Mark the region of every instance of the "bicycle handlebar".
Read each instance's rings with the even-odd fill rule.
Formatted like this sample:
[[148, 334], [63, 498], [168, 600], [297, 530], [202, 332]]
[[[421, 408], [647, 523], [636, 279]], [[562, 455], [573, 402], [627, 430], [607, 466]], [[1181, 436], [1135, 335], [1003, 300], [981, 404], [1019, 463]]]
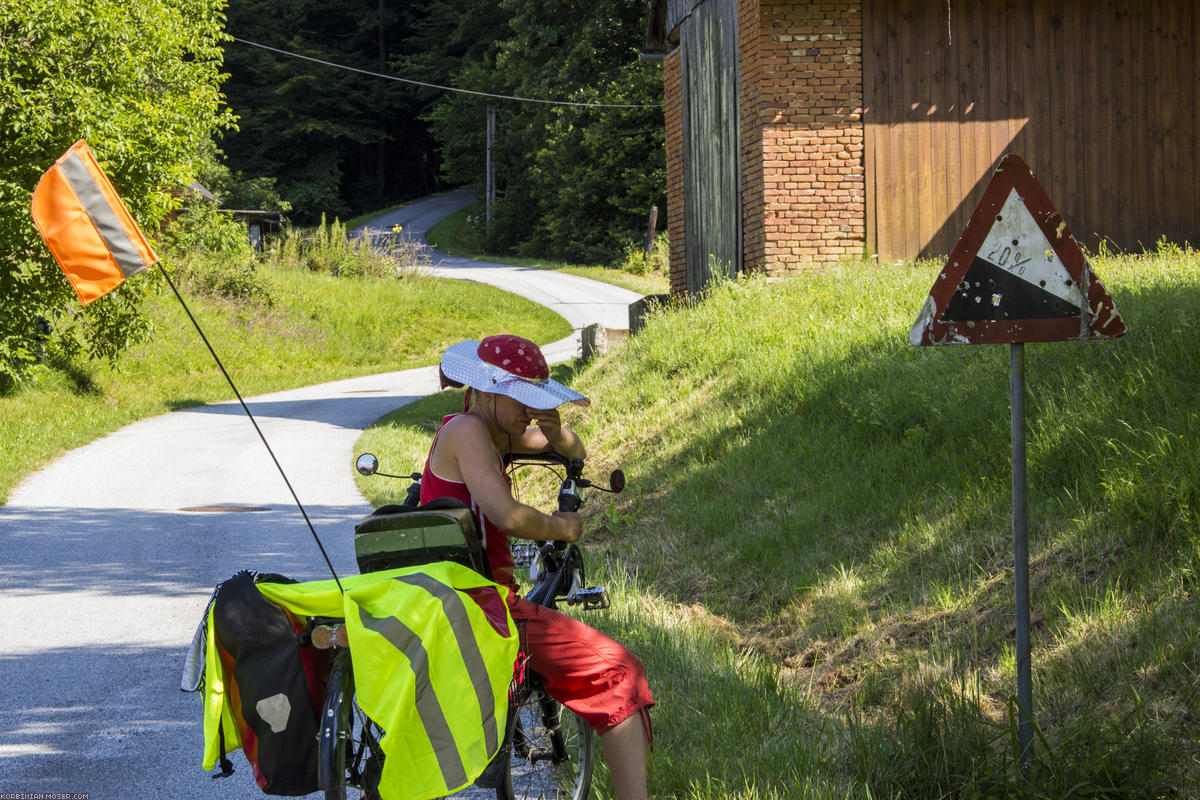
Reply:
[[[610, 493], [620, 493], [625, 488], [625, 475], [619, 468], [610, 474], [608, 487], [601, 486], [583, 477], [584, 460], [580, 458], [571, 458], [551, 452], [507, 454], [501, 458], [505, 466], [540, 465], [550, 467], [558, 466], [565, 470], [565, 477], [561, 483], [558, 495], [558, 511], [576, 513], [586, 498], [586, 489], [591, 488]], [[378, 471], [379, 464], [375, 456], [366, 452], [357, 458], [356, 467], [362, 475], [380, 475], [399, 478], [404, 476], [390, 475]], [[419, 502], [419, 492], [420, 472], [409, 476], [415, 483], [410, 487], [404, 506], [416, 506]]]
[[582, 477], [584, 465], [583, 459], [577, 458], [571, 459], [554, 452], [528, 454], [510, 454], [503, 457], [504, 464], [526, 465], [557, 465], [565, 468], [566, 476], [561, 485], [558, 496], [558, 511], [576, 513], [586, 499], [586, 488], [595, 488], [601, 491], [616, 493], [623, 491], [625, 484], [624, 473], [618, 469], [611, 472], [608, 489]]

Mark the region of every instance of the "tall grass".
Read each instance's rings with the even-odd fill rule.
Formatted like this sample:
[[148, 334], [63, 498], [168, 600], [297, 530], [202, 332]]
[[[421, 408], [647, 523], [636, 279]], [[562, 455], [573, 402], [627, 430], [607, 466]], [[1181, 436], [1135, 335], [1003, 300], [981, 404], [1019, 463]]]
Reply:
[[354, 277], [398, 278], [411, 277], [430, 265], [429, 247], [405, 235], [398, 227], [389, 235], [370, 238], [362, 236], [347, 239], [347, 227], [336, 219], [330, 224], [322, 214], [321, 223], [311, 230], [286, 227], [280, 236], [272, 240], [265, 254], [266, 263], [279, 269], [305, 269], [337, 276]]
[[[777, 283], [749, 279], [716, 287], [700, 302], [656, 314], [642, 333], [591, 366], [558, 373], [594, 399], [590, 409], [566, 411], [587, 442], [594, 472], [620, 462], [631, 479], [625, 495], [592, 500], [586, 545], [595, 575], [617, 588], [615, 611], [592, 620], [628, 643], [646, 662], [656, 696], [657, 753], [651, 763], [652, 792], [662, 797], [1122, 797], [1200, 797], [1200, 476], [1197, 342], [1200, 254], [1164, 246], [1151, 255], [1096, 258], [1094, 265], [1131, 330], [1122, 340], [1027, 345], [1034, 707], [1038, 736], [1031, 781], [1024, 783], [1013, 754], [1015, 674], [1007, 347], [913, 348], [906, 336], [941, 264], [855, 264]], [[452, 395], [429, 400], [370, 431], [366, 445], [408, 465], [419, 464], [434, 420], [462, 400]], [[523, 497], [546, 503], [549, 497], [525, 488]]]

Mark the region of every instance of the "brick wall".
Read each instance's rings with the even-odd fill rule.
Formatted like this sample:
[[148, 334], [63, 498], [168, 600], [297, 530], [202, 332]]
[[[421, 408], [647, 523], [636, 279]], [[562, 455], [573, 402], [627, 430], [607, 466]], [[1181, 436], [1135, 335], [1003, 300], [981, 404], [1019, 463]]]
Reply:
[[683, 137], [681, 52], [677, 49], [665, 55], [663, 63], [665, 135], [667, 189], [667, 225], [670, 247], [670, 291], [675, 295], [686, 291], [686, 267], [684, 225], [684, 200]]
[[741, 0], [748, 7], [757, 6], [757, 29], [753, 31], [755, 41], [743, 51], [743, 141], [757, 154], [747, 154], [744, 163], [745, 253], [747, 269], [762, 269], [771, 275], [800, 271], [863, 253], [865, 237], [865, 198], [862, 114], [862, 24], [860, 2], [798, 2], [794, 0]]
[[[743, 258], [746, 271], [761, 270], [773, 275], [802, 271], [863, 254], [865, 242], [865, 209], [861, 0], [826, 2], [819, 0], [739, 0], [739, 101], [742, 124]], [[675, 49], [664, 58], [664, 91], [667, 159], [668, 226], [671, 242], [671, 292], [686, 291], [680, 52]]]
[[738, 0], [739, 92], [739, 108], [741, 119], [743, 248], [743, 266], [746, 271], [761, 269], [766, 262], [766, 238], [764, 226], [765, 196], [762, 179], [763, 167], [763, 125], [761, 119], [761, 107], [764, 86], [770, 77], [772, 65], [763, 58], [764, 45], [762, 38], [760, 19], [761, 9], [759, 0]]

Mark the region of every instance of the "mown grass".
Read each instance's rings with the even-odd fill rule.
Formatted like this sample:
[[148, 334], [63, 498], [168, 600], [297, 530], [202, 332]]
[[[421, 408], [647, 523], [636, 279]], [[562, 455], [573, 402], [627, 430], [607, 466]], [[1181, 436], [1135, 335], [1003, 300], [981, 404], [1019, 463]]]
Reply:
[[[1007, 346], [912, 348], [906, 336], [941, 264], [852, 265], [777, 283], [749, 280], [717, 287], [701, 303], [659, 312], [639, 335], [593, 365], [565, 367], [558, 374], [594, 399], [590, 410], [567, 408], [568, 421], [583, 433], [597, 474], [619, 462], [631, 479], [625, 495], [592, 499], [586, 541], [592, 571], [614, 589], [615, 608], [590, 620], [628, 644], [645, 661], [658, 702], [651, 793], [686, 798], [1200, 797], [1200, 476], [1199, 357], [1200, 254], [1164, 246], [1149, 256], [1096, 258], [1094, 265], [1131, 330], [1122, 340], [1026, 345], [1036, 759], [1027, 785], [1015, 761], [1011, 699], [1015, 693], [1008, 374]], [[399, 472], [420, 465], [436, 420], [461, 406], [461, 394], [446, 392], [403, 410], [366, 433], [361, 444]], [[361, 486], [376, 502], [403, 489], [374, 478]], [[548, 503], [548, 495], [522, 486], [523, 498]]]
[[[413, 275], [400, 280], [333, 276], [301, 270], [281, 270], [259, 265], [256, 274], [266, 280], [271, 304], [201, 296], [184, 297], [244, 396], [320, 382], [435, 363], [446, 346], [467, 337], [480, 337], [501, 327], [518, 329], [534, 341], [552, 342], [570, 333], [567, 323], [551, 311], [516, 296], [477, 283], [435, 279]], [[230, 389], [174, 296], [165, 289], [147, 301], [156, 332], [151, 342], [128, 351], [114, 367], [100, 364], [47, 366], [36, 381], [0, 399], [0, 498], [4, 498], [25, 474], [61, 453], [140, 418], [196, 404], [232, 398]]]
[[619, 286], [644, 295], [669, 292], [669, 277], [662, 271], [644, 271], [641, 275], [618, 267], [594, 265], [577, 265], [545, 259], [505, 255], [500, 256], [487, 253], [479, 228], [468, 221], [473, 212], [469, 207], [456, 212], [440, 222], [427, 232], [425, 239], [431, 246], [450, 254], [473, 259], [507, 264], [536, 269], [552, 269]]

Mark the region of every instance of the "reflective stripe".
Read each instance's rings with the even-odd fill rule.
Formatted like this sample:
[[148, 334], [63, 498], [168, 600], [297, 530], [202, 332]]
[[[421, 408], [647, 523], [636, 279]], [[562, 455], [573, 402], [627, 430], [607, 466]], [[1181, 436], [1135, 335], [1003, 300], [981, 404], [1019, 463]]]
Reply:
[[451, 587], [423, 573], [415, 573], [396, 577], [398, 581], [422, 588], [438, 599], [454, 633], [456, 641], [474, 688], [482, 716], [487, 751], [489, 755], [495, 752], [498, 746], [497, 720], [495, 714], [495, 700], [490, 681], [490, 677], [464, 604], [460, 595]]
[[61, 162], [61, 172], [77, 196], [82, 207], [95, 226], [106, 247], [110, 251], [125, 278], [147, 269], [146, 262], [115, 213], [101, 189], [77, 152], [72, 152]]
[[360, 606], [360, 619], [364, 627], [380, 634], [408, 658], [415, 677], [415, 700], [417, 711], [433, 749], [447, 787], [459, 787], [469, 782], [457, 745], [431, 683], [429, 671], [428, 655], [418, 636], [396, 617], [376, 618]]

